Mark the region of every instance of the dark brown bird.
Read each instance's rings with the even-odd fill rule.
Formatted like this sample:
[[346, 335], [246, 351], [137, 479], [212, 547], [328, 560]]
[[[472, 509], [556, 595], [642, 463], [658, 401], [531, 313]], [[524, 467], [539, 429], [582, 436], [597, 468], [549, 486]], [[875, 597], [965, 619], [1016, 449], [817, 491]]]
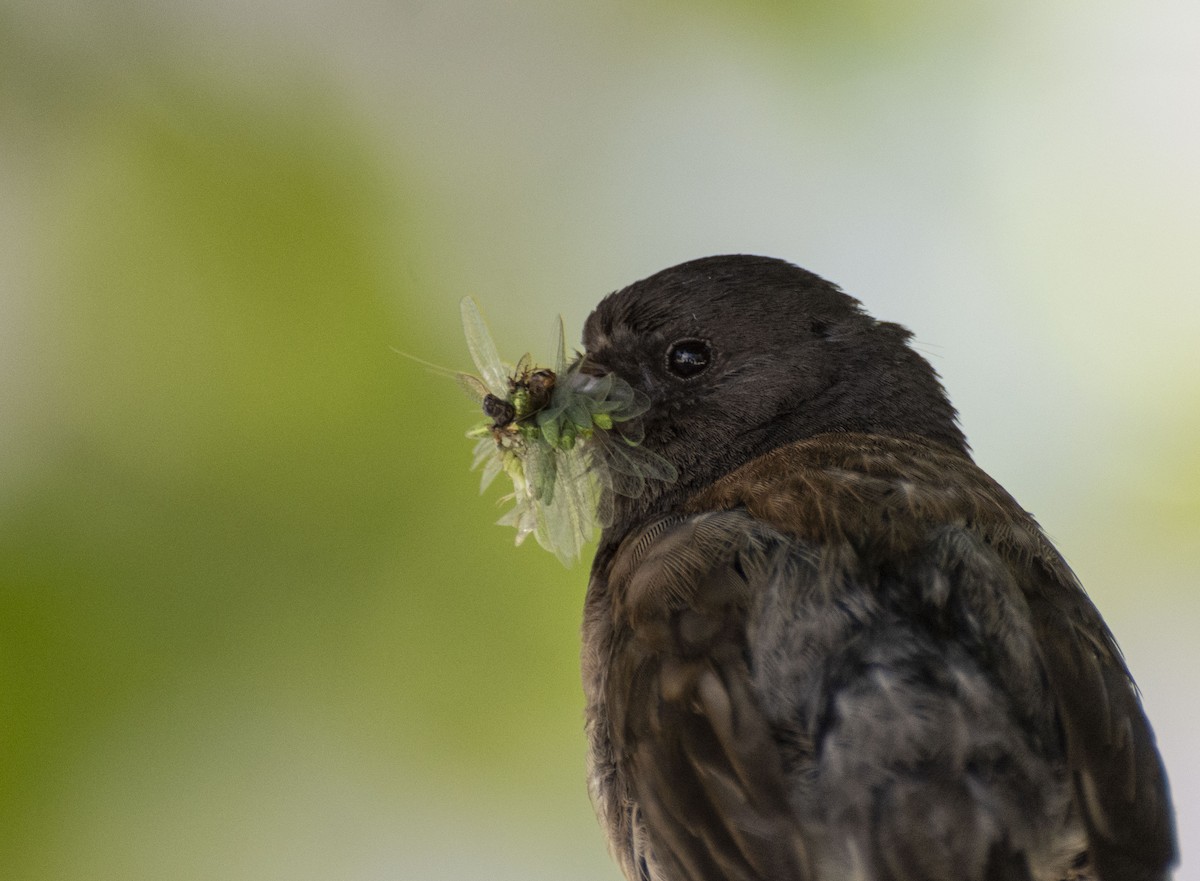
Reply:
[[585, 324], [586, 370], [614, 372], [650, 398], [643, 443], [679, 469], [676, 483], [656, 485], [634, 500], [614, 496], [615, 522], [603, 532], [586, 599], [583, 651], [592, 796], [617, 860], [630, 881], [1148, 881], [1167, 877], [1176, 855], [1167, 780], [1136, 689], [1112, 635], [1070, 569], [1028, 513], [974, 463], [937, 375], [909, 346], [905, 328], [870, 318], [855, 300], [819, 277], [777, 259], [723, 255], [668, 269], [605, 298]]

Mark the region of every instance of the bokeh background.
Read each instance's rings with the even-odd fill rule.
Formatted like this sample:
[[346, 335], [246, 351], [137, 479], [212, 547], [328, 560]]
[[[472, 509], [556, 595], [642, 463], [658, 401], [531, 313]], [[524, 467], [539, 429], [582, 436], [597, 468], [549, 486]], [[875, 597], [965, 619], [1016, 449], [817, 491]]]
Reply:
[[838, 282], [881, 317], [907, 324], [948, 384], [980, 462], [1037, 514], [1081, 575], [1123, 644], [1155, 723], [1176, 791], [1186, 879], [1200, 835], [1200, 761], [1195, 750], [1200, 644], [1200, 7], [1189, 0], [804, 3], [300, 0], [0, 1], [0, 877], [15, 879], [616, 879], [585, 795], [576, 632], [587, 567], [566, 570], [531, 542], [517, 551], [469, 472], [471, 405], [450, 382], [396, 355], [394, 348], [459, 369], [470, 366], [456, 318], [459, 297], [475, 294], [505, 352], [550, 353], [556, 313], [575, 331], [600, 296], [667, 265], [705, 254], [744, 251], [786, 257]]

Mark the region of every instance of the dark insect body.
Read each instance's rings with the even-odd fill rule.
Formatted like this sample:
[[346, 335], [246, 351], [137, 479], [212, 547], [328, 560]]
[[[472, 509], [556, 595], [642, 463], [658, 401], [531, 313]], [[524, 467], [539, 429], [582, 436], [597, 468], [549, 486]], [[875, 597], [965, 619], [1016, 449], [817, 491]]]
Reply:
[[505, 429], [516, 419], [516, 407], [509, 401], [489, 393], [482, 399], [482, 409], [486, 417], [492, 420], [492, 428], [497, 429]]

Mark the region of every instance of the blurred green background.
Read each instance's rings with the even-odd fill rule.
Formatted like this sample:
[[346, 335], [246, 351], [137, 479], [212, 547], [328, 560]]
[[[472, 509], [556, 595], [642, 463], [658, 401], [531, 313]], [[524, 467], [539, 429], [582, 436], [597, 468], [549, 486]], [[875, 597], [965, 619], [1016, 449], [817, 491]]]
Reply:
[[711, 253], [745, 251], [786, 257], [840, 283], [881, 317], [907, 324], [948, 384], [980, 462], [1043, 521], [1106, 613], [1139, 679], [1173, 778], [1184, 850], [1200, 839], [1197, 682], [1200, 665], [1200, 260], [1200, 7], [1188, 2], [803, 3], [313, 2], [1, 2], [0, 42], [0, 877], [16, 879], [616, 879], [585, 795], [576, 633], [587, 568], [565, 569], [531, 542], [517, 551], [469, 472], [471, 407], [452, 384], [395, 355], [394, 347], [457, 369], [470, 366], [457, 323], [457, 299], [476, 295], [504, 352], [549, 354], [557, 312], [575, 332], [601, 295], [670, 264]]

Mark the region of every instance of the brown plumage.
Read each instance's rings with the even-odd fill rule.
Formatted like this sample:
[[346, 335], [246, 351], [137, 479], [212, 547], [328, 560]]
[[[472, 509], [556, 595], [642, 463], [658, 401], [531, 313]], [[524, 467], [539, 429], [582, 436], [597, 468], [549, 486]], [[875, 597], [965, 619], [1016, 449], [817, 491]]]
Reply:
[[1074, 576], [1031, 517], [972, 461], [935, 374], [906, 344], [905, 330], [870, 319], [853, 300], [814, 275], [767, 258], [721, 257], [675, 267], [607, 298], [589, 320], [584, 337], [592, 370], [613, 370], [651, 398], [644, 443], [680, 468], [680, 481], [618, 506], [594, 563], [585, 610], [583, 655], [593, 797], [619, 863], [630, 881], [824, 880], [995, 881], [1002, 879], [1138, 881], [1165, 878], [1174, 859], [1173, 826], [1164, 772], [1130, 676], [1109, 631]]

